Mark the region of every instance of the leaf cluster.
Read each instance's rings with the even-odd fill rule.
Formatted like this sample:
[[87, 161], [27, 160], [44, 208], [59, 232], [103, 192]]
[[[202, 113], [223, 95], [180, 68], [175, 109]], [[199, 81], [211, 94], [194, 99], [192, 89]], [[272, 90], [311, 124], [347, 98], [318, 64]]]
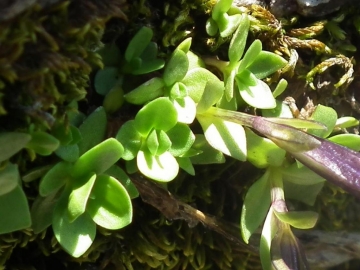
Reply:
[[[257, 168], [264, 169], [264, 174], [248, 189], [239, 221], [244, 242], [248, 242], [252, 234], [263, 224], [260, 251], [264, 268], [269, 269], [278, 262], [294, 268], [293, 258], [305, 269], [307, 264], [297, 240], [292, 233], [291, 227], [303, 229], [314, 227], [318, 214], [311, 212], [287, 211], [286, 199], [295, 199], [312, 206], [325, 180], [299, 162], [290, 160], [286, 156], [286, 151], [306, 158], [312, 150], [320, 149], [322, 141], [340, 129], [359, 124], [354, 118], [338, 118], [335, 110], [319, 104], [308, 120], [294, 119], [288, 105], [276, 99], [286, 88], [287, 82], [281, 79], [273, 91], [264, 80], [275, 72], [279, 72], [288, 62], [273, 52], [264, 51], [260, 41], [256, 40], [247, 47], [247, 38], [250, 25], [249, 16], [233, 6], [230, 0], [219, 0], [215, 6], [206, 26], [209, 34], [214, 35], [219, 31], [221, 37], [231, 37], [228, 52], [228, 59], [202, 58], [191, 51], [191, 38], [185, 40], [177, 46], [167, 61], [157, 58], [157, 44], [151, 41], [153, 34], [151, 28], [142, 27], [129, 43], [123, 54], [114, 44], [107, 44], [100, 52], [105, 66], [95, 74], [94, 84], [96, 92], [104, 97], [103, 106], [96, 109], [87, 117], [77, 111], [77, 103], [70, 103], [66, 116], [57, 120], [49, 132], [31, 127], [27, 133], [11, 132], [0, 134], [0, 179], [3, 184], [0, 194], [0, 214], [8, 216], [7, 221], [0, 224], [0, 234], [30, 227], [38, 234], [51, 225], [58, 243], [73, 257], [79, 257], [86, 252], [94, 240], [97, 226], [114, 230], [127, 226], [132, 220], [132, 208], [131, 199], [139, 195], [127, 173], [139, 172], [150, 179], [167, 183], [177, 177], [180, 168], [195, 176], [194, 164], [211, 164], [225, 162], [225, 156], [252, 163]], [[134, 118], [122, 124], [114, 138], [105, 138], [108, 116], [120, 110], [124, 102], [141, 106]], [[31, 160], [54, 153], [55, 163], [37, 168], [21, 177], [14, 158], [26, 152]], [[39, 194], [30, 209], [21, 184], [20, 178], [26, 183], [39, 179]], [[332, 136], [329, 140], [359, 150], [359, 136], [347, 134]], [[237, 112], [247, 106], [256, 107], [263, 117]], [[117, 163], [120, 158], [126, 161], [127, 174]], [[223, 76], [217, 76], [209, 70], [208, 65], [217, 68]], [[124, 90], [126, 80], [133, 80], [131, 91]], [[197, 122], [203, 131], [197, 134], [193, 130]], [[138, 83], [138, 78], [148, 78], [144, 83]], [[150, 73], [162, 68], [153, 78]], [[294, 253], [283, 253], [287, 248]]]

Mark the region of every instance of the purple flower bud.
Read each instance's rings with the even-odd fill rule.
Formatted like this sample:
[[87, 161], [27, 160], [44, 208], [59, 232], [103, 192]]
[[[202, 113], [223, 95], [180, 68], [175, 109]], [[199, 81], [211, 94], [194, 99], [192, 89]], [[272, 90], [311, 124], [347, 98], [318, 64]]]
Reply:
[[313, 171], [334, 184], [341, 187], [348, 192], [360, 198], [360, 153], [318, 137], [292, 127], [272, 122], [263, 117], [256, 117], [252, 123], [252, 127], [259, 132], [270, 139], [276, 144], [293, 155], [298, 160]]
[[274, 269], [297, 269], [301, 270], [310, 269], [303, 249], [299, 241], [293, 234], [289, 225], [284, 223], [281, 223], [276, 234], [271, 243], [271, 249], [270, 247], [272, 264]]

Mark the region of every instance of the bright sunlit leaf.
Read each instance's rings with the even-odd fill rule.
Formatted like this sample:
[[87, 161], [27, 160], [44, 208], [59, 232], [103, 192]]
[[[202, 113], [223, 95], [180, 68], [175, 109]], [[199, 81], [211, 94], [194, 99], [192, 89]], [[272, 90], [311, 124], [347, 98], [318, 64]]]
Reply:
[[163, 153], [162, 155], [156, 156], [151, 155], [150, 151], [144, 150], [140, 150], [137, 156], [137, 165], [141, 173], [150, 178], [159, 181], [164, 182], [168, 182], [172, 180], [177, 176], [179, 169], [179, 165], [176, 160], [174, 156], [168, 152]]
[[101, 174], [102, 173], [112, 166], [115, 162], [119, 160], [122, 155], [124, 151], [124, 148], [120, 142], [113, 138], [110, 138], [95, 146], [82, 155], [74, 165], [72, 172], [72, 177], [78, 177], [83, 175], [87, 175], [89, 172], [93, 172], [97, 174]]
[[241, 82], [241, 80], [239, 80], [235, 77], [238, 84], [238, 89], [239, 87], [241, 97], [243, 98], [245, 102], [252, 106], [256, 108], [264, 109], [268, 109], [275, 108], [276, 106], [276, 102], [268, 85], [262, 81], [258, 80], [256, 85], [252, 86], [246, 85]]
[[76, 186], [73, 186], [69, 196], [68, 207], [69, 221], [72, 222], [85, 212], [86, 204], [87, 204], [90, 193], [94, 185], [96, 177], [96, 174], [89, 174], [89, 176], [85, 177], [84, 177], [80, 182], [78, 178], [77, 181]]
[[172, 128], [176, 124], [178, 116], [177, 117], [177, 112], [173, 105], [169, 99], [165, 97], [161, 97], [150, 102], [143, 107], [137, 114], [135, 118], [135, 128], [142, 136], [147, 137], [151, 130], [154, 129], [166, 131]]
[[195, 102], [188, 96], [185, 97], [180, 99], [177, 99], [173, 100], [173, 104], [175, 109], [176, 109], [178, 117], [176, 121], [187, 124], [191, 124], [194, 120], [196, 115], [196, 107], [197, 109]]
[[296, 211], [282, 212], [278, 212], [274, 209], [274, 214], [283, 222], [288, 224], [295, 228], [302, 229], [309, 229], [314, 227], [318, 219], [318, 215], [316, 212], [310, 211]]
[[99, 175], [96, 180], [87, 205], [87, 213], [89, 213], [95, 223], [105, 228], [113, 230], [123, 228], [132, 222], [132, 209], [131, 200], [126, 190], [118, 180], [113, 177], [106, 175]]
[[205, 136], [207, 140], [211, 146], [227, 155], [228, 155], [241, 161], [245, 161], [247, 153], [246, 144], [246, 139], [244, 129], [241, 125], [236, 123], [224, 120], [204, 114], [199, 114], [197, 118], [201, 125]]
[[52, 225], [55, 237], [65, 251], [75, 258], [79, 257], [85, 253], [94, 241], [96, 233], [96, 225], [87, 212], [77, 218], [75, 221], [71, 222], [68, 217], [67, 208], [67, 200], [66, 195], [68, 194], [63, 194], [56, 206], [53, 214]]

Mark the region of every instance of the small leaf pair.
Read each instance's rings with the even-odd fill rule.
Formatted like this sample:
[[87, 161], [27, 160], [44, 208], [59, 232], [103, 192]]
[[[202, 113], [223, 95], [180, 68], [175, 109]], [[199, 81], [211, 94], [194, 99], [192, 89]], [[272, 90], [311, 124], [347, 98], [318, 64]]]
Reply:
[[194, 101], [188, 96], [189, 92], [186, 85], [182, 82], [189, 69], [189, 59], [191, 59], [192, 64], [196, 65], [196, 56], [188, 52], [191, 45], [191, 40], [190, 38], [183, 41], [174, 51], [165, 66], [162, 78], [155, 77], [144, 83], [125, 95], [125, 99], [129, 102], [135, 104], [143, 104], [161, 96], [165, 96], [169, 97], [178, 113], [178, 121], [180, 122], [189, 124], [193, 122], [196, 112]]
[[157, 58], [158, 48], [156, 43], [151, 41], [153, 36], [153, 32], [150, 28], [146, 27], [142, 27], [131, 40], [128, 45], [126, 50], [124, 56], [126, 63], [122, 68], [122, 73], [128, 73], [136, 75], [149, 73], [156, 70], [163, 68], [164, 64], [164, 60]]
[[178, 122], [177, 112], [170, 100], [164, 97], [153, 100], [145, 105], [137, 114], [134, 120], [129, 121], [121, 127], [116, 137], [124, 146], [125, 150], [123, 157], [126, 160], [133, 160], [136, 156], [138, 169], [146, 176], [155, 180], [162, 181], [171, 181], [178, 173], [179, 165], [175, 157], [180, 157], [188, 151], [195, 139], [193, 134], [188, 126]]
[[231, 35], [236, 29], [240, 22], [241, 14], [233, 14], [229, 15], [228, 13], [231, 9], [233, 0], [219, 0], [215, 5], [212, 11], [212, 17], [207, 20], [206, 25], [206, 31], [210, 36], [214, 36], [219, 30], [221, 38], [227, 37]]
[[164, 60], [157, 58], [158, 49], [157, 44], [151, 41], [153, 34], [152, 30], [147, 27], [142, 27], [131, 40], [122, 58], [118, 47], [113, 44], [106, 44], [99, 52], [103, 59], [105, 67], [96, 73], [94, 84], [96, 92], [104, 96], [103, 106], [108, 113], [112, 113], [118, 110], [122, 105], [124, 101], [122, 84], [124, 77], [120, 74], [132, 74], [136, 75], [149, 73], [164, 67]]
[[287, 62], [281, 57], [273, 53], [262, 50], [262, 44], [260, 40], [255, 40], [244, 54], [248, 32], [250, 24], [249, 17], [245, 14], [241, 14], [239, 24], [231, 40], [228, 52], [229, 62], [224, 62], [217, 60], [208, 61], [208, 64], [213, 65], [220, 69], [223, 73], [224, 79], [225, 91], [223, 99], [221, 103], [223, 107], [236, 110], [238, 101], [234, 101], [231, 106], [225, 104], [236, 98], [235, 92], [237, 88], [240, 92], [241, 98], [248, 104], [254, 107], [264, 109], [274, 108], [276, 104], [275, 100], [268, 85], [261, 80], [283, 67]]

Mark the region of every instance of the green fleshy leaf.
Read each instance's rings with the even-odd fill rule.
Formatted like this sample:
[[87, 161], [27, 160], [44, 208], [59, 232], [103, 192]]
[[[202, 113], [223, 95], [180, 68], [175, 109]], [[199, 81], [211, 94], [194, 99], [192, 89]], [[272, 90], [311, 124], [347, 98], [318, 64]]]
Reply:
[[72, 170], [73, 166], [71, 163], [65, 162], [59, 162], [49, 170], [48, 171], [42, 178], [40, 182], [39, 189], [39, 194], [44, 197], [49, 195], [57, 191], [68, 182], [70, 181], [71, 177], [70, 175]]
[[111, 44], [105, 44], [98, 52], [102, 58], [102, 61], [105, 66], [115, 66], [119, 65], [121, 58], [121, 54], [119, 49], [115, 44], [109, 43]]
[[67, 145], [73, 140], [72, 135], [70, 128], [71, 127], [66, 125], [62, 122], [59, 121], [55, 123], [55, 124], [52, 128], [51, 133], [55, 138], [59, 140], [61, 145]]
[[34, 168], [26, 172], [22, 177], [22, 181], [26, 183], [31, 182], [38, 179], [39, 178], [45, 175], [53, 166], [54, 165], [44, 165], [46, 166], [42, 166]]
[[229, 100], [227, 100], [226, 93], [222, 96], [218, 102], [217, 101], [216, 107], [232, 111], [237, 111], [239, 107], [241, 107], [244, 105], [246, 105], [242, 98], [241, 99], [240, 93], [237, 88], [236, 89], [232, 95], [232, 98]]
[[166, 65], [164, 70], [163, 77], [164, 82], [166, 86], [170, 86], [176, 82], [180, 82], [185, 76], [188, 70], [189, 66], [189, 62], [185, 52], [181, 50], [177, 49], [173, 52], [173, 53], [170, 59]]
[[215, 149], [209, 144], [204, 135], [200, 134], [196, 134], [195, 141], [192, 146], [192, 149], [194, 149], [194, 155], [190, 155], [190, 157], [192, 164], [211, 164], [224, 163], [225, 161], [224, 155], [219, 151]]
[[20, 182], [20, 177], [18, 169], [18, 166], [10, 163], [8, 163], [4, 169], [3, 167], [0, 171], [0, 184], [1, 182], [0, 196], [1, 196], [10, 192], [18, 186], [19, 186]]
[[227, 155], [228, 155], [241, 161], [245, 161], [247, 153], [246, 144], [246, 139], [244, 130], [242, 126], [236, 123], [213, 117], [205, 115], [197, 115], [197, 118], [201, 125], [205, 136], [211, 146]]
[[356, 151], [360, 151], [360, 136], [355, 134], [340, 134], [338, 135], [333, 136], [329, 138], [328, 139], [328, 140], [333, 142], [347, 147]]
[[132, 74], [133, 72], [141, 67], [143, 63], [142, 59], [139, 57], [135, 57], [137, 58], [134, 58], [128, 63], [123, 66], [122, 73], [128, 74], [126, 73], [128, 73]]
[[187, 152], [191, 147], [195, 140], [195, 136], [192, 132], [188, 125], [180, 123], [177, 123], [174, 127], [167, 132], [167, 134], [171, 142], [171, 146], [169, 150], [169, 151], [172, 155], [176, 157], [181, 155]]
[[[152, 129], [164, 130], [165, 132], [170, 129], [176, 124], [177, 120], [177, 114], [176, 110], [171, 102], [168, 98], [163, 97], [152, 101], [145, 105], [137, 114], [135, 118], [135, 126], [137, 130], [142, 136], [147, 137]], [[166, 115], [163, 114], [166, 112]]]
[[31, 139], [31, 135], [23, 133], [15, 132], [2, 132], [4, 133], [0, 133], [0, 162], [1, 162], [8, 159], [19, 151], [27, 145], [27, 144]]
[[73, 144], [75, 145], [60, 145], [60, 146], [55, 152], [56, 155], [63, 160], [69, 162], [75, 162], [79, 157], [79, 148], [77, 144]]
[[288, 105], [281, 101], [277, 100], [276, 101], [276, 107], [272, 109], [263, 109], [262, 112], [262, 116], [267, 117], [273, 117], [286, 118], [290, 119], [293, 118], [293, 115]]
[[195, 102], [188, 96], [185, 97], [181, 99], [177, 99], [173, 100], [173, 105], [177, 112], [177, 117], [178, 115], [177, 121], [183, 123], [187, 124], [191, 124], [194, 120], [196, 116], [196, 110], [197, 108]]
[[158, 52], [158, 46], [156, 42], [150, 42], [146, 47], [144, 51], [142, 53], [140, 57], [143, 61], [150, 61], [156, 59]]
[[149, 149], [150, 153], [155, 156], [158, 150], [159, 146], [158, 135], [155, 129], [151, 131], [146, 140], [146, 144], [148, 149]]
[[78, 111], [77, 108], [76, 109], [72, 109], [69, 111], [67, 113], [69, 121], [70, 124], [76, 126], [76, 127], [80, 126], [80, 124], [84, 121], [86, 117], [84, 113]]
[[208, 70], [204, 68], [194, 68], [188, 72], [182, 82], [186, 87], [188, 91], [189, 95], [194, 101], [195, 103], [199, 102], [203, 94], [205, 88], [208, 81], [219, 81], [218, 77], [216, 77], [213, 73]]
[[52, 221], [52, 225], [55, 237], [65, 251], [75, 258], [79, 257], [85, 253], [94, 241], [96, 233], [96, 226], [91, 218], [88, 213], [85, 213], [72, 222], [69, 221], [67, 210], [67, 195], [65, 192], [61, 197], [56, 206], [54, 210]]
[[219, 0], [214, 6], [212, 12], [212, 18], [215, 20], [222, 15], [222, 14], [227, 12], [230, 8], [232, 4], [233, 0]]
[[106, 67], [103, 69], [98, 71], [95, 76], [94, 81], [94, 86], [97, 93], [104, 96], [114, 87], [119, 79], [119, 72], [118, 68], [112, 67]]
[[141, 173], [150, 178], [159, 181], [164, 182], [168, 182], [174, 179], [178, 175], [179, 166], [175, 158], [168, 152], [163, 153], [162, 155], [156, 156], [151, 155], [151, 153], [146, 150], [139, 150], [137, 157], [137, 165]]
[[46, 197], [38, 196], [33, 203], [31, 209], [31, 217], [32, 223], [31, 227], [33, 230], [35, 234], [37, 234], [41, 232], [47, 228], [52, 224], [52, 215], [57, 202], [61, 193], [62, 192], [55, 192]]
[[86, 117], [84, 113], [80, 112], [78, 109], [77, 101], [73, 99], [72, 103], [71, 101], [67, 107], [68, 110], [67, 110], [66, 114], [68, 118], [69, 124], [73, 125], [77, 127], [84, 121]]
[[311, 211], [298, 211], [282, 212], [278, 212], [274, 209], [274, 213], [277, 217], [281, 221], [290, 225], [293, 227], [300, 229], [309, 229], [314, 227], [318, 219], [318, 213]]
[[107, 175], [109, 175], [117, 179], [124, 187], [128, 193], [131, 199], [135, 198], [139, 196], [139, 193], [136, 187], [133, 183], [129, 177], [124, 171], [124, 170], [119, 167], [115, 165], [114, 165], [108, 169], [104, 174]]
[[238, 72], [242, 72], [250, 66], [251, 66], [261, 52], [262, 48], [262, 44], [260, 40], [256, 39], [250, 46], [246, 52], [243, 58], [240, 63], [239, 67]]
[[124, 152], [122, 158], [125, 160], [130, 160], [134, 159], [140, 149], [142, 141], [142, 137], [135, 127], [135, 121], [133, 120], [129, 120], [131, 121], [128, 121], [124, 124], [122, 126], [119, 130], [116, 136], [116, 139], [120, 142], [121, 142], [124, 147]]
[[164, 131], [160, 130], [153, 130], [149, 135], [146, 141], [147, 142], [147, 146], [149, 150], [152, 155], [157, 156], [162, 154], [168, 150], [171, 146], [171, 142], [168, 136]]
[[0, 196], [0, 216], [3, 217], [0, 223], [0, 234], [12, 232], [27, 228], [31, 226], [31, 218], [27, 198], [21, 186], [18, 185], [10, 191]]
[[153, 31], [150, 28], [146, 27], [142, 27], [135, 35], [131, 40], [128, 45], [124, 55], [126, 60], [126, 61], [130, 63], [132, 59], [139, 58], [147, 47], [151, 40], [153, 35]]
[[[191, 157], [199, 155], [204, 152], [202, 150], [198, 150], [193, 148], [190, 148], [189, 150], [180, 156], [181, 157]], [[205, 143], [206, 141], [208, 148], [209, 146], [209, 149], [217, 151], [208, 144], [205, 138], [204, 137]], [[222, 154], [222, 153], [218, 151], [218, 152]], [[195, 139], [196, 141], [196, 136]]]
[[40, 132], [34, 132], [31, 134], [32, 138], [31, 139], [25, 147], [33, 150], [38, 154], [44, 156], [50, 155], [51, 154], [59, 147], [60, 143], [58, 139], [57, 139], [53, 136], [45, 132], [38, 131]]
[[74, 186], [69, 195], [68, 208], [69, 221], [72, 222], [74, 221], [85, 212], [86, 204], [87, 204], [90, 193], [94, 185], [96, 177], [97, 177], [96, 174], [89, 174], [89, 175], [80, 180], [76, 179], [77, 181], [76, 186]]
[[190, 70], [194, 68], [199, 68], [199, 67], [203, 68], [207, 67], [206, 66], [204, 62], [201, 57], [200, 57], [191, 51], [188, 51], [186, 54], [189, 62], [189, 66], [188, 70]]
[[126, 161], [125, 165], [126, 167], [126, 171], [128, 174], [132, 174], [138, 172], [139, 170], [137, 166], [137, 162], [136, 159], [131, 159], [133, 160]]
[[282, 68], [287, 64], [287, 61], [281, 57], [273, 53], [265, 51], [261, 51], [251, 64], [247, 67], [258, 79], [262, 79]]
[[269, 166], [280, 166], [283, 162], [285, 157], [286, 151], [280, 148], [274, 143], [270, 140], [266, 138], [258, 136], [254, 132], [249, 129], [245, 129], [247, 145], [247, 160], [255, 166], [259, 168], [265, 168]]
[[83, 175], [87, 175], [89, 172], [93, 172], [98, 175], [102, 173], [112, 166], [116, 162], [120, 159], [124, 151], [124, 148], [120, 142], [113, 138], [110, 138], [95, 146], [82, 155], [74, 165], [72, 172], [72, 177], [78, 177]]
[[239, 25], [232, 38], [229, 46], [228, 57], [229, 57], [230, 63], [234, 63], [238, 62], [241, 58], [244, 52], [245, 47], [248, 34], [249, 31], [250, 21], [247, 15], [245, 14], [241, 14], [240, 21]]
[[237, 74], [236, 77], [239, 82], [241, 82], [242, 85], [252, 86], [256, 86], [258, 82], [258, 80], [255, 75], [250, 72], [250, 71], [245, 69], [245, 70], [241, 71], [243, 72]]
[[191, 46], [192, 40], [191, 36], [190, 38], [187, 38], [180, 43], [177, 47], [176, 49], [181, 50], [186, 53], [188, 53]]
[[233, 33], [235, 32], [239, 25], [242, 17], [240, 14], [235, 14], [230, 16], [227, 14], [223, 14], [222, 17], [221, 15], [217, 21], [217, 22], [220, 32], [220, 36], [224, 38], [229, 36]]
[[169, 93], [170, 93], [169, 95], [171, 99], [178, 99], [186, 97], [188, 95], [187, 90], [185, 85], [181, 83], [174, 83], [170, 89]]
[[214, 36], [216, 35], [218, 31], [218, 27], [216, 21], [214, 19], [210, 18], [206, 21], [206, 31], [209, 36]]
[[297, 200], [306, 204], [313, 206], [316, 200], [319, 193], [323, 187], [325, 182], [324, 181], [313, 185], [299, 185], [288, 181], [284, 181], [283, 183], [284, 187], [284, 192], [286, 196], [286, 198]]
[[164, 83], [162, 79], [157, 77], [155, 77], [142, 84], [130, 92], [124, 95], [125, 100], [130, 103], [138, 105], [140, 105], [155, 99], [163, 95], [164, 93]]
[[286, 90], [288, 83], [285, 79], [281, 79], [278, 83], [274, 91], [273, 90], [273, 94], [274, 98], [278, 97], [280, 95]]
[[276, 216], [275, 216], [273, 212], [273, 208], [271, 207], [268, 213], [264, 223], [261, 235], [260, 246], [260, 258], [263, 270], [271, 270], [275, 269], [273, 268], [270, 254], [271, 244], [272, 240], [276, 234], [278, 229]]
[[330, 135], [332, 131], [335, 126], [337, 119], [337, 114], [335, 110], [333, 108], [325, 106], [319, 104], [311, 116], [310, 119], [324, 124], [327, 128], [327, 130], [308, 130], [307, 132], [314, 135], [324, 138], [325, 138]]
[[80, 124], [79, 130], [83, 139], [78, 143], [79, 149], [79, 153], [80, 155], [84, 153], [91, 148], [100, 143], [103, 139], [105, 135], [107, 120], [106, 113], [103, 107], [99, 107], [89, 115], [81, 125]]
[[217, 80], [213, 81], [208, 81], [206, 85], [202, 96], [200, 100], [197, 105], [196, 109], [197, 113], [202, 113], [209, 109], [210, 107], [219, 101], [224, 92], [224, 87], [222, 82]]
[[231, 102], [234, 97], [235, 79], [237, 68], [235, 68], [231, 70], [230, 73], [224, 72], [225, 93], [225, 96], [226, 100]]
[[283, 181], [287, 181], [300, 185], [313, 185], [318, 183], [322, 183], [326, 180], [324, 179], [306, 167], [303, 166], [299, 168], [296, 163], [295, 163], [284, 169], [282, 169]]
[[271, 203], [270, 192], [270, 188], [269, 173], [267, 172], [260, 178], [251, 186], [247, 192], [242, 208], [240, 224], [242, 237], [246, 244], [248, 243], [251, 236], [260, 226], [263, 222], [269, 209]]
[[132, 71], [131, 74], [135, 75], [146, 74], [160, 69], [164, 67], [165, 63], [165, 61], [161, 59], [154, 59], [150, 61], [144, 61], [142, 62], [140, 67]]
[[89, 213], [95, 223], [105, 228], [114, 230], [123, 228], [132, 222], [132, 209], [131, 200], [125, 188], [121, 184], [120, 182], [113, 177], [106, 175], [99, 175], [97, 178], [89, 199], [86, 212]]
[[179, 167], [185, 171], [189, 174], [193, 176], [195, 175], [195, 170], [191, 162], [190, 158], [186, 157], [177, 157], [176, 159], [179, 165]]
[[72, 138], [72, 141], [69, 143], [70, 145], [77, 144], [82, 138], [80, 130], [76, 127], [72, 125], [70, 125], [70, 129]]
[[360, 121], [353, 117], [341, 117], [337, 119], [336, 124], [335, 126], [339, 128], [346, 128], [356, 126], [358, 126]]
[[245, 102], [252, 106], [256, 108], [264, 109], [268, 109], [275, 108], [276, 106], [276, 102], [268, 85], [259, 79], [257, 85], [253, 86], [244, 85], [238, 80], [236, 75], [236, 80], [238, 84], [238, 89], [239, 87], [241, 97], [243, 98]]
[[103, 101], [103, 106], [105, 110], [108, 114], [111, 114], [115, 112], [120, 109], [124, 102], [124, 98], [123, 93], [124, 95], [123, 89], [121, 85], [117, 84], [107, 93]]
[[162, 130], [158, 131], [157, 130], [157, 135], [159, 143], [159, 148], [158, 146], [157, 154], [155, 155], [160, 155], [167, 151], [168, 151], [172, 144], [172, 143], [168, 135]]

